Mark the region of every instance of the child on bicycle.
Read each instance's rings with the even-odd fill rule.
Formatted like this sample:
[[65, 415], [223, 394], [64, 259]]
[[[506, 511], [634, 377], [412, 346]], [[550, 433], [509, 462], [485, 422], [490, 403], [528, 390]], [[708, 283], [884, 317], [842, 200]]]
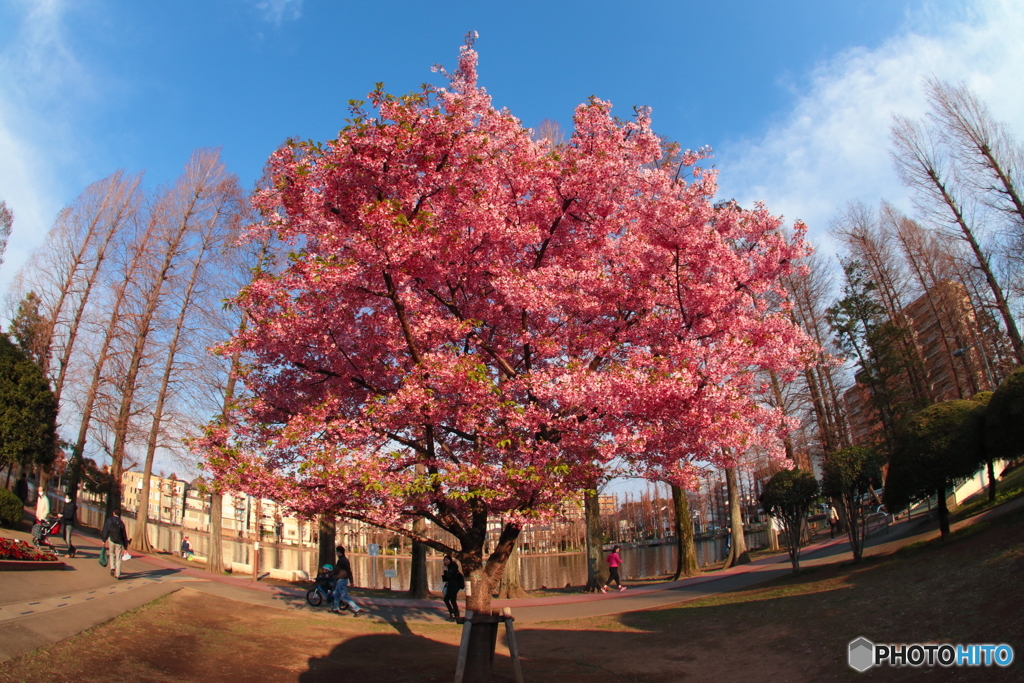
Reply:
[[315, 579], [316, 584], [329, 596], [331, 595], [335, 587], [335, 581], [333, 577], [334, 571], [333, 565], [329, 564], [324, 564]]

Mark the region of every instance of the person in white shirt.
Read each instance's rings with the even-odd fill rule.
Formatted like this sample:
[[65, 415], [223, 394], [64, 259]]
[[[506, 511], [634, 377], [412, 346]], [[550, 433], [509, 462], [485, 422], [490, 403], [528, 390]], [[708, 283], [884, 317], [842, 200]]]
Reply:
[[50, 503], [46, 491], [44, 487], [40, 487], [38, 491], [36, 509], [35, 513], [37, 521], [45, 521], [50, 513]]

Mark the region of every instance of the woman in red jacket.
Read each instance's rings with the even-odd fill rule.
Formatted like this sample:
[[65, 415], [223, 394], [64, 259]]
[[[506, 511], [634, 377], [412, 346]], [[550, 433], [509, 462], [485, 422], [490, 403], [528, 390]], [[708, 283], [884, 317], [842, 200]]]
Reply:
[[609, 567], [609, 577], [607, 582], [601, 589], [602, 593], [607, 593], [608, 586], [614, 580], [620, 592], [626, 590], [626, 587], [621, 584], [621, 580], [619, 574], [619, 568], [621, 565], [621, 558], [619, 554], [620, 546], [614, 546], [612, 552], [607, 559]]

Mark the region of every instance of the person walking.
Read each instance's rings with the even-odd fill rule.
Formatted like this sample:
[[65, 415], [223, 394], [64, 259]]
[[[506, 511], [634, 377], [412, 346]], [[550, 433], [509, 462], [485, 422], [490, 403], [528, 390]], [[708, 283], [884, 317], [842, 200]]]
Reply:
[[834, 538], [840, 519], [836, 506], [830, 506], [829, 515], [830, 535], [830, 539]]
[[602, 593], [607, 593], [607, 590], [612, 581], [614, 580], [620, 592], [625, 591], [626, 587], [622, 585], [619, 573], [619, 569], [622, 563], [619, 553], [620, 547], [616, 545], [608, 556], [607, 560], [609, 568], [609, 577], [607, 582], [601, 589]]
[[72, 500], [70, 496], [66, 495], [64, 499], [64, 506], [61, 515], [61, 521], [63, 537], [67, 546], [66, 557], [74, 558], [76, 554], [76, 549], [72, 542], [72, 535], [76, 520], [77, 508], [77, 504]]
[[120, 580], [121, 574], [122, 554], [130, 541], [124, 524], [120, 517], [120, 510], [115, 508], [105, 522], [101, 534], [101, 539], [104, 543], [104, 547], [108, 549], [108, 558], [111, 575]]
[[465, 585], [464, 577], [460, 570], [457, 562], [449, 555], [445, 555], [443, 559], [444, 569], [441, 577], [443, 582], [442, 593], [444, 602], [449, 612], [449, 621], [458, 621], [460, 617], [457, 600], [459, 591], [463, 589]]
[[15, 494], [21, 499], [23, 507], [28, 504], [29, 490], [29, 485], [27, 479], [27, 473], [22, 472], [20, 477], [17, 481], [15, 487]]
[[50, 504], [48, 496], [44, 487], [40, 487], [38, 491], [37, 498], [36, 509], [35, 513], [37, 521], [44, 522], [50, 513]]
[[354, 587], [354, 580], [350, 562], [346, 556], [345, 548], [339, 545], [336, 549], [337, 557], [333, 577], [336, 581], [333, 596], [333, 613], [341, 613], [340, 604], [343, 600], [355, 616], [363, 611], [348, 594], [348, 588], [350, 584]]

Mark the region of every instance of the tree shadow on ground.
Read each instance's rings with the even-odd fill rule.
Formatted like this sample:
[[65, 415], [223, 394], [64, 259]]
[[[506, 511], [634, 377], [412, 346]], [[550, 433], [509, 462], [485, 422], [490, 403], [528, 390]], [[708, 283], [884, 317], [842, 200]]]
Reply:
[[[910, 557], [873, 558], [856, 565], [836, 562], [692, 605], [685, 605], [516, 629], [525, 681], [558, 683], [708, 681], [727, 683], [755, 680], [800, 682], [862, 680], [865, 675], [851, 670], [846, 661], [848, 643], [861, 635], [880, 643], [944, 642], [959, 643], [1007, 642], [1019, 652], [1024, 646], [1018, 634], [1024, 633], [1024, 598], [1013, 590], [1014, 568], [1024, 563], [1024, 528], [1018, 522], [953, 544], [937, 544]], [[439, 632], [448, 643], [408, 632], [408, 628], [395, 623], [398, 633], [359, 635], [337, 645], [325, 656], [311, 658], [299, 681], [357, 680], [434, 682], [452, 680], [458, 652], [456, 632]], [[1019, 665], [1008, 669], [975, 667], [955, 670], [956, 681], [1018, 681]], [[923, 677], [952, 677], [953, 672], [937, 667], [885, 668], [884, 680], [913, 682]], [[502, 637], [495, 660], [495, 681], [512, 681], [511, 664]]]
[[[301, 683], [335, 683], [339, 681], [371, 681], [385, 683], [401, 681], [419, 681], [425, 683], [450, 683], [453, 678], [459, 647], [421, 636], [395, 633], [391, 634], [375, 634], [356, 637], [335, 646], [327, 656], [309, 658], [307, 671], [300, 674], [297, 680]], [[495, 682], [504, 681], [513, 679], [496, 677]]]
[[176, 575], [181, 572], [169, 569], [154, 569], [134, 570], [134, 567], [128, 566], [128, 563], [123, 563], [121, 569], [121, 581], [137, 579], [161, 579]]
[[[407, 602], [352, 595], [351, 596], [365, 613], [384, 620], [392, 624], [403, 624], [407, 621], [436, 621], [443, 624], [447, 615], [447, 610], [442, 603], [410, 606]], [[322, 604], [314, 607], [307, 602], [306, 593], [315, 585], [311, 582], [308, 589], [285, 587], [276, 587], [271, 598], [291, 608], [319, 612], [329, 612], [333, 604], [328, 598]], [[344, 609], [338, 618], [353, 618], [352, 613]], [[407, 628], [398, 632], [409, 632]]]

